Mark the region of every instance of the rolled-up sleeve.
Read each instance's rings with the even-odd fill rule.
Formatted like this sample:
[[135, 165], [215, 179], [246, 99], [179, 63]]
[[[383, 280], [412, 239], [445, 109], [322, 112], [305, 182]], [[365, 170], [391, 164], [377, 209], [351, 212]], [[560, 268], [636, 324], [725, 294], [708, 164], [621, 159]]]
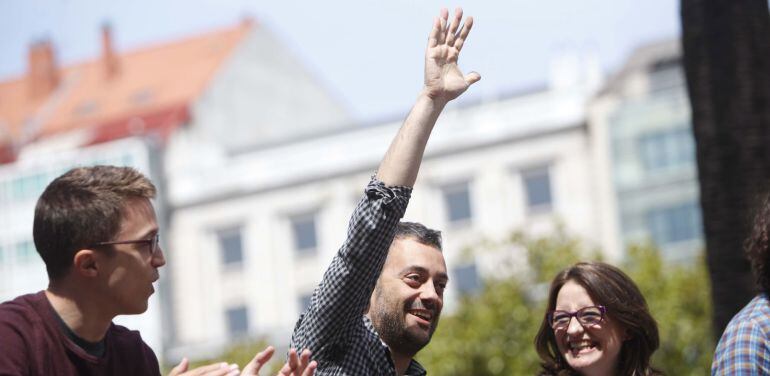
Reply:
[[314, 293], [308, 308], [298, 321], [293, 334], [291, 346], [295, 348], [307, 348], [312, 350], [315, 358], [320, 360], [345, 347], [346, 340], [351, 338], [357, 327], [362, 325], [361, 317], [369, 302], [370, 297], [383, 266], [399, 220], [403, 217], [411, 194], [411, 187], [390, 187], [373, 177], [356, 207], [349, 221], [346, 240], [335, 256]]

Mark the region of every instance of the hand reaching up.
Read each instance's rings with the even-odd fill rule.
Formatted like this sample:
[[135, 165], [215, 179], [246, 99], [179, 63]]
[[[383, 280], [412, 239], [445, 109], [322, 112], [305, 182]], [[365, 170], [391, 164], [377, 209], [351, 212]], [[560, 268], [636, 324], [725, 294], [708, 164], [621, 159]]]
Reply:
[[[296, 350], [290, 349], [289, 354], [289, 358], [285, 364], [279, 372], [277, 376], [313, 376], [317, 365], [315, 361], [310, 361], [311, 352], [306, 349], [299, 356]], [[256, 355], [252, 361], [243, 369], [241, 375], [248, 376], [258, 376], [261, 368], [273, 356], [275, 349], [269, 345], [266, 349]]]
[[460, 52], [473, 25], [473, 17], [467, 17], [462, 27], [460, 26], [462, 19], [463, 13], [461, 8], [457, 8], [451, 23], [448, 19], [448, 13], [447, 9], [442, 9], [439, 17], [435, 18], [426, 51], [424, 85], [426, 94], [431, 98], [447, 102], [459, 96], [472, 84], [480, 80], [480, 75], [473, 71], [464, 76], [457, 64]]
[[[266, 349], [260, 352], [240, 371], [237, 364], [217, 363], [199, 367], [189, 371], [189, 360], [185, 358], [175, 367], [170, 371], [169, 376], [235, 376], [239, 375], [250, 376], [258, 376], [260, 370], [271, 358], [276, 350], [272, 346], [268, 346]], [[306, 349], [299, 355], [293, 348], [289, 352], [289, 358], [285, 364], [279, 372], [277, 376], [313, 376], [317, 366], [316, 361], [310, 361], [311, 352]]]

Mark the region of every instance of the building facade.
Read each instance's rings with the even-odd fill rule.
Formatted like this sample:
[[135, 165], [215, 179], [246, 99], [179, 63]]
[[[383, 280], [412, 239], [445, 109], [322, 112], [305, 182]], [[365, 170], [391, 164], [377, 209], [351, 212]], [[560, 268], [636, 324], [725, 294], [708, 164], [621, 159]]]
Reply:
[[[206, 170], [178, 168], [167, 172], [172, 212], [169, 233], [174, 314], [173, 320], [176, 344], [168, 354], [170, 358], [210, 354], [243, 337], [263, 337], [280, 346], [287, 343], [295, 321], [308, 302], [325, 269], [344, 240], [348, 218], [400, 125], [400, 121], [365, 127], [353, 127], [239, 151], [217, 161]], [[446, 310], [451, 311], [458, 293], [479, 288], [479, 275], [497, 272], [495, 259], [465, 254], [465, 248], [485, 239], [502, 239], [517, 230], [544, 236], [561, 228], [591, 245], [600, 246], [593, 170], [584, 113], [591, 89], [580, 85], [552, 90], [547, 89], [450, 109], [440, 118], [429, 143], [405, 220], [418, 221], [444, 233], [445, 255], [453, 280], [447, 293]], [[193, 149], [191, 137], [179, 132], [177, 139], [170, 141], [167, 165], [181, 166], [187, 153], [181, 151]]]
[[[183, 356], [207, 359], [235, 341], [262, 337], [279, 346], [287, 344], [291, 330], [345, 236], [348, 218], [400, 125], [400, 120], [364, 126], [354, 124], [333, 92], [319, 84], [268, 31], [248, 20], [236, 27], [129, 53], [114, 52], [105, 33], [103, 55], [98, 61], [51, 71], [42, 77], [27, 77], [0, 85], [0, 195], [0, 300], [45, 288], [46, 273], [30, 239], [35, 200], [52, 179], [73, 166], [105, 163], [134, 166], [152, 177], [161, 191], [156, 203], [168, 265], [161, 270], [160, 287], [145, 315], [118, 318], [118, 322], [140, 331], [159, 356], [172, 363]], [[537, 236], [563, 231], [592, 248], [602, 249], [610, 262], [622, 259], [628, 244], [651, 241], [659, 245], [669, 259], [689, 259], [702, 248], [698, 192], [688, 106], [676, 42], [643, 46], [597, 95], [598, 78], [595, 69], [577, 66], [571, 57], [553, 63], [552, 82], [545, 88], [448, 108], [440, 118], [429, 143], [405, 220], [418, 221], [443, 232], [445, 255], [452, 279], [446, 295], [446, 309], [450, 314], [460, 294], [478, 289], [482, 278], [501, 274], [498, 255], [465, 253], [468, 246], [504, 239], [516, 230]], [[53, 61], [50, 49], [37, 45], [30, 54], [30, 65]]]
[[619, 73], [611, 79], [591, 103], [589, 110], [589, 121], [594, 138], [593, 150], [600, 170], [606, 176], [600, 179], [603, 217], [616, 219], [606, 221], [605, 225], [610, 227], [603, 232], [610, 237], [604, 241], [621, 250], [630, 244], [651, 243], [660, 248], [668, 260], [690, 260], [702, 251], [703, 241], [694, 139], [692, 135], [689, 102], [684, 79], [679, 41], [673, 40], [641, 47], [634, 52]]

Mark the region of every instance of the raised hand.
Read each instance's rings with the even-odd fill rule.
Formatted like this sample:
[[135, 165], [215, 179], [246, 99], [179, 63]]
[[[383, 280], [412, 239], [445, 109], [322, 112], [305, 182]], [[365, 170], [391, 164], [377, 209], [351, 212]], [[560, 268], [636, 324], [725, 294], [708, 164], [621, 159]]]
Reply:
[[235, 376], [240, 374], [237, 364], [216, 363], [196, 368], [192, 370], [188, 370], [189, 366], [189, 360], [185, 357], [180, 363], [170, 371], [169, 376]]
[[[299, 356], [294, 349], [290, 349], [289, 354], [289, 358], [285, 364], [279, 372], [277, 376], [313, 376], [317, 365], [315, 361], [310, 361], [311, 352], [306, 349]], [[268, 346], [265, 350], [257, 354], [251, 362], [245, 366], [241, 374], [245, 376], [258, 376], [261, 368], [270, 360], [273, 355], [275, 350], [272, 346]]]
[[430, 98], [447, 102], [459, 96], [472, 84], [480, 80], [480, 75], [473, 71], [464, 76], [457, 64], [458, 58], [461, 50], [473, 25], [473, 17], [467, 17], [462, 27], [460, 27], [463, 13], [461, 8], [457, 8], [453, 19], [449, 22], [447, 9], [442, 9], [439, 16], [434, 19], [433, 26], [426, 51], [425, 66], [424, 88], [425, 92]]
[[289, 354], [289, 358], [284, 366], [279, 372], [278, 376], [313, 376], [317, 366], [316, 361], [310, 361], [311, 352], [307, 349], [303, 350], [299, 357], [295, 349], [290, 349]]

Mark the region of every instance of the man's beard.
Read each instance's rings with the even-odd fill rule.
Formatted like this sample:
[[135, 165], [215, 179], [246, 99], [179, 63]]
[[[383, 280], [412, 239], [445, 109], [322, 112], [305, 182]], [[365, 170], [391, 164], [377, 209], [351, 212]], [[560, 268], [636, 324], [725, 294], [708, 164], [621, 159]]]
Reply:
[[[373, 325], [380, 337], [387, 345], [394, 352], [409, 356], [413, 356], [429, 343], [436, 329], [438, 322], [440, 313], [435, 309], [430, 309], [433, 314], [431, 321], [430, 328], [427, 334], [407, 330], [406, 321], [407, 308], [399, 302], [390, 301], [390, 297], [384, 295], [379, 291], [375, 291], [376, 297], [376, 306], [372, 308], [371, 316]], [[428, 309], [418, 302], [407, 302], [408, 307]]]

